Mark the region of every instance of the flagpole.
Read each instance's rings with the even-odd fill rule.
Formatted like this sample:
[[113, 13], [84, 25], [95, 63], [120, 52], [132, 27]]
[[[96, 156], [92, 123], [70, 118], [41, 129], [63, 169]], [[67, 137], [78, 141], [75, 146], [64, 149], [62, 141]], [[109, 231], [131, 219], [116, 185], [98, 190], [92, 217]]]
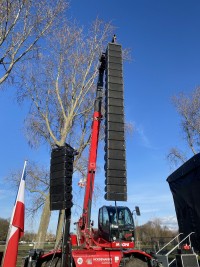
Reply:
[[[23, 169], [21, 179], [20, 178], [20, 183], [17, 195], [16, 199], [20, 198], [19, 197], [20, 191], [22, 186], [21, 182], [24, 178], [25, 181], [25, 174], [27, 162], [27, 160], [25, 160]], [[16, 200], [15, 203], [16, 205]]]
[[19, 197], [19, 194], [22, 189], [21, 188], [21, 181], [25, 175], [26, 166], [27, 164], [27, 160], [25, 160], [23, 169], [21, 177], [19, 186], [18, 190], [14, 204], [14, 208], [13, 209], [11, 218], [9, 228], [12, 224], [13, 218], [14, 217], [15, 209], [18, 197]]
[[24, 203], [25, 182], [27, 160], [25, 160], [21, 178], [16, 198], [11, 218], [7, 236], [6, 244], [4, 252], [3, 262], [2, 267], [15, 267], [16, 265], [18, 249], [18, 243], [20, 238], [23, 234], [24, 230], [24, 208], [25, 210]]

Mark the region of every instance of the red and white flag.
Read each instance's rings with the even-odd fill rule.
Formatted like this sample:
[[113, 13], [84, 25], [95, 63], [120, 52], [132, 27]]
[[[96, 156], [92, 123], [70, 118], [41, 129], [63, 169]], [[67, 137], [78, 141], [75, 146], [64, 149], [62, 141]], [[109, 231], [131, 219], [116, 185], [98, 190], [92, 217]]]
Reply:
[[17, 258], [18, 250], [18, 243], [21, 236], [23, 236], [24, 230], [24, 218], [25, 214], [24, 197], [25, 187], [26, 167], [27, 161], [25, 161], [21, 179], [13, 211], [10, 223], [10, 225], [8, 233], [7, 242], [4, 255], [2, 267], [16, 267]]

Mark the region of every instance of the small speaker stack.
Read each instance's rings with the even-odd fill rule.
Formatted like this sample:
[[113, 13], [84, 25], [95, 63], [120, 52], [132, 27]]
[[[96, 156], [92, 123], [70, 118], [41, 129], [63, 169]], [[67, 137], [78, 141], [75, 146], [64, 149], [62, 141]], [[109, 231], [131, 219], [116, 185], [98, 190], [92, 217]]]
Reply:
[[50, 210], [60, 210], [64, 209], [71, 208], [73, 204], [72, 201], [72, 181], [73, 169], [74, 153], [74, 149], [70, 146], [67, 144], [63, 146], [52, 149], [51, 157], [50, 172]]

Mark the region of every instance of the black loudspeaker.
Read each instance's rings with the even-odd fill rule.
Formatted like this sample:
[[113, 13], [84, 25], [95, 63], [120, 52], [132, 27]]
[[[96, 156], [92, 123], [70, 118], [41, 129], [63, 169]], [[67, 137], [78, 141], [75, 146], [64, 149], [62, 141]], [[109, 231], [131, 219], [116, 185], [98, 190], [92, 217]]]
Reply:
[[70, 146], [66, 144], [67, 145], [56, 148], [52, 149], [51, 157], [50, 172], [50, 210], [60, 210], [64, 209], [71, 208], [73, 204], [72, 201], [72, 181], [73, 169], [74, 153], [74, 149]]
[[123, 84], [122, 53], [122, 49], [121, 45], [114, 43], [109, 43], [107, 48], [106, 55], [106, 77], [105, 110], [105, 170], [106, 178], [105, 185], [106, 183], [105, 192], [105, 200], [123, 201], [127, 201], [127, 191], [126, 168], [126, 153], [125, 149], [124, 116], [124, 91]]

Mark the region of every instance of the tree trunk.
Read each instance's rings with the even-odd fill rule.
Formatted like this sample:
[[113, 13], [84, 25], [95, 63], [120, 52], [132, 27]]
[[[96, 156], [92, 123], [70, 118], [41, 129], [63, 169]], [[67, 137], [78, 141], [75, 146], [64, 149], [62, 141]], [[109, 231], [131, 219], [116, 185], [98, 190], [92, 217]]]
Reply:
[[64, 210], [60, 210], [58, 221], [57, 229], [56, 234], [56, 241], [55, 248], [56, 248], [60, 241], [62, 237], [63, 230], [64, 214]]
[[44, 248], [44, 244], [46, 237], [47, 232], [50, 219], [51, 214], [49, 206], [50, 206], [50, 202], [49, 193], [46, 198], [42, 213], [39, 227], [38, 232], [36, 238], [36, 242], [34, 248], [36, 249], [40, 248]]

